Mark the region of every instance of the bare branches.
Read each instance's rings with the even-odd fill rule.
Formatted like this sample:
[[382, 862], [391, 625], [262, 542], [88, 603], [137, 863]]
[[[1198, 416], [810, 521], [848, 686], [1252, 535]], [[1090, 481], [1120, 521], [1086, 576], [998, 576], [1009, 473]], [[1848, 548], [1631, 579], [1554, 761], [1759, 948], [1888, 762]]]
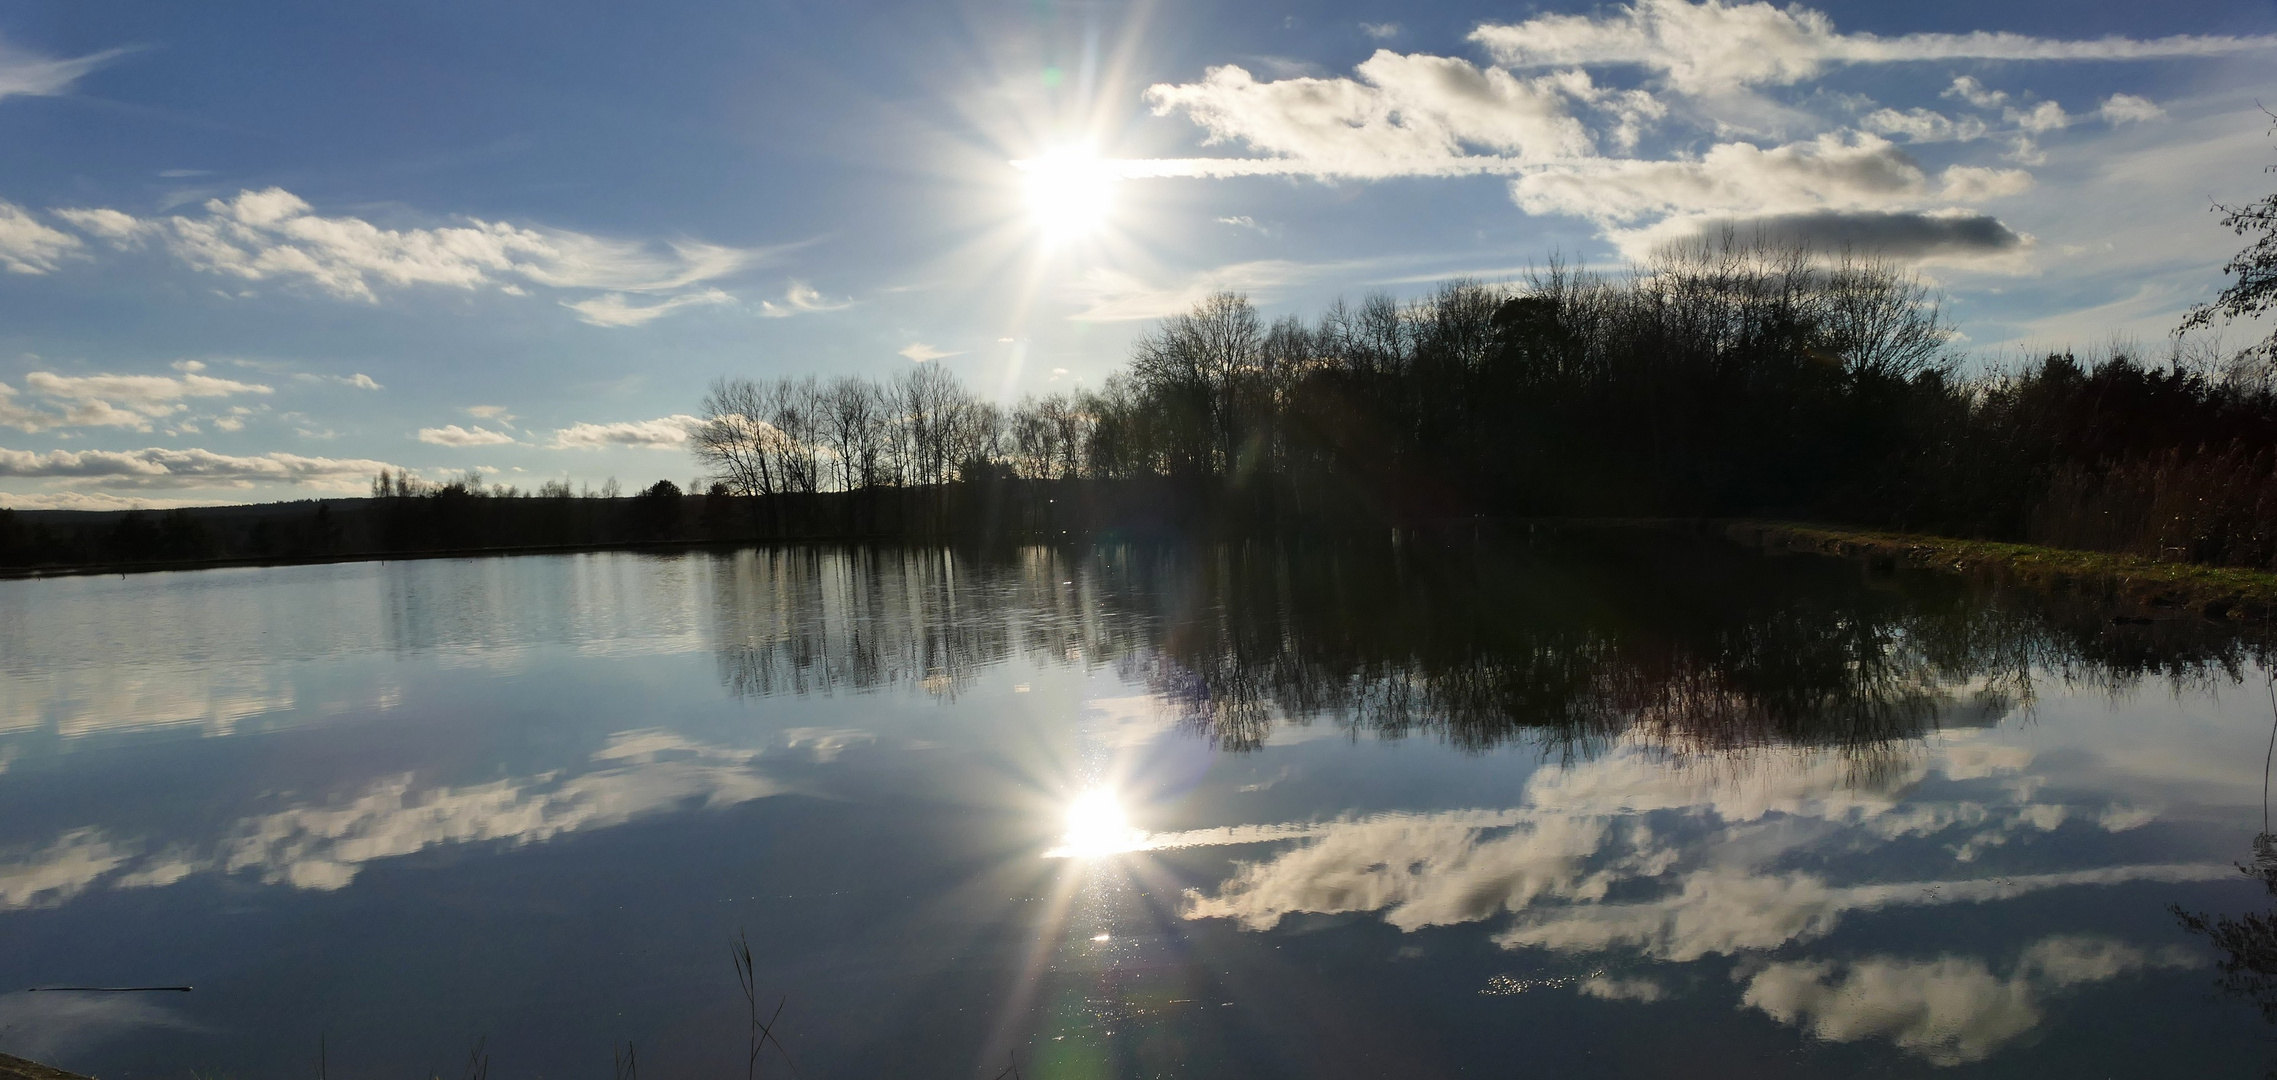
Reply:
[[767, 419], [775, 410], [777, 394], [772, 386], [745, 379], [723, 378], [714, 381], [701, 406], [702, 424], [691, 437], [696, 459], [735, 494], [750, 496], [774, 495], [782, 490], [774, 453], [774, 443], [783, 436]]

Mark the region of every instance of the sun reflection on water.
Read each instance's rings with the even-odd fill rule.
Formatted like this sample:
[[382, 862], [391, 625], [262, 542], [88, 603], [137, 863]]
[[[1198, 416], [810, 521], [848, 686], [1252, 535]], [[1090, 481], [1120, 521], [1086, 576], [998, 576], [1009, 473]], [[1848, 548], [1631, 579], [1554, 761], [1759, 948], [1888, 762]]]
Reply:
[[1067, 807], [1064, 832], [1059, 845], [1045, 852], [1046, 858], [1087, 858], [1137, 850], [1146, 845], [1147, 833], [1130, 825], [1117, 793], [1107, 788], [1093, 788], [1078, 795]]

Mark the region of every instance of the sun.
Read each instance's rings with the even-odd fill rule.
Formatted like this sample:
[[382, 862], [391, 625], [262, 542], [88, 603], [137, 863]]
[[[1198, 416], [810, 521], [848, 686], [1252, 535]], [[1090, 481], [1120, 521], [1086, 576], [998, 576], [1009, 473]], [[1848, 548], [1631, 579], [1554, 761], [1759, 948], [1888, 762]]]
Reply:
[[1030, 218], [1048, 240], [1069, 240], [1096, 233], [1106, 224], [1112, 212], [1117, 178], [1108, 164], [1087, 148], [1070, 147], [1015, 163], [1023, 172], [1026, 201]]

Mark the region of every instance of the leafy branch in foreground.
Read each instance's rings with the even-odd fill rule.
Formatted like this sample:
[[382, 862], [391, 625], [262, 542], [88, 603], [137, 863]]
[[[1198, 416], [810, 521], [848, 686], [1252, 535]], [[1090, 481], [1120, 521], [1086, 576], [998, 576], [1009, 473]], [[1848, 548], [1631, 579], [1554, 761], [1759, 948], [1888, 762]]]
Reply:
[[[2211, 327], [2217, 320], [2224, 322], [2258, 317], [2277, 306], [2277, 192], [2256, 202], [2235, 207], [2217, 203], [2211, 208], [2221, 214], [2221, 224], [2237, 235], [2253, 238], [2222, 270], [2236, 279], [2215, 299], [2192, 306], [2179, 329], [2187, 330]], [[2246, 351], [2257, 354], [2266, 362], [2277, 363], [2277, 329], [2269, 337]], [[2277, 174], [2277, 164], [2265, 170]]]

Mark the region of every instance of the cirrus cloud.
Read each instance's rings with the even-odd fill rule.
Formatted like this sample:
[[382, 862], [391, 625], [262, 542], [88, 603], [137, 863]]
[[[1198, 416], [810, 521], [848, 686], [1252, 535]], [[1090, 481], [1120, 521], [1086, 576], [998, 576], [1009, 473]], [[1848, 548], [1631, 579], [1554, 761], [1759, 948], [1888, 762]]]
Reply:
[[63, 59], [50, 57], [12, 45], [0, 38], [0, 99], [12, 96], [52, 96], [64, 93], [79, 79], [102, 64], [127, 52], [124, 48], [115, 48], [74, 58]]
[[578, 312], [580, 321], [603, 327], [622, 327], [641, 326], [689, 305], [731, 303], [735, 299], [724, 291], [715, 288], [673, 297], [650, 305], [630, 304], [622, 293], [611, 293], [574, 303], [564, 302], [564, 306]]

